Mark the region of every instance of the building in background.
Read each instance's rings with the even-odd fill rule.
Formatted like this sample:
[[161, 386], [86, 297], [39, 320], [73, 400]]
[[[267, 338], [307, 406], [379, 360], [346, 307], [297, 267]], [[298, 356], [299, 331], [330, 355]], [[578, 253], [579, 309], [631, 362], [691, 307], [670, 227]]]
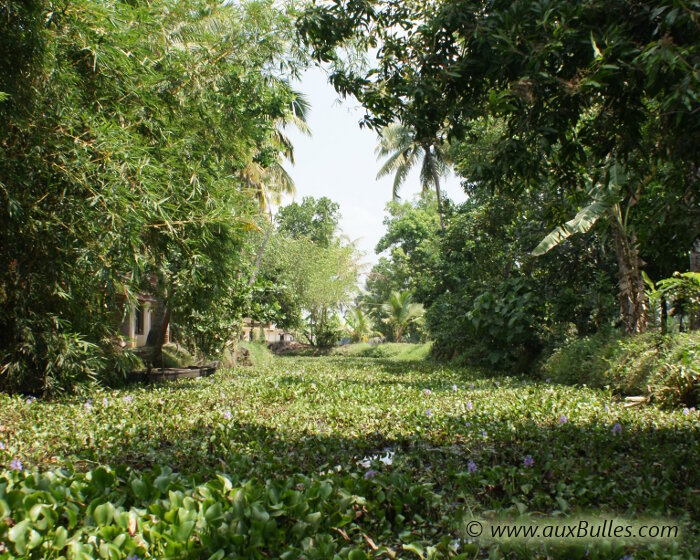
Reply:
[[261, 323], [245, 317], [240, 336], [241, 340], [250, 341], [258, 339], [268, 343], [283, 342], [290, 342], [294, 340], [293, 334], [277, 327], [272, 323]]
[[[146, 345], [147, 337], [151, 327], [153, 314], [157, 301], [155, 297], [145, 294], [139, 294], [137, 297], [137, 304], [129, 305], [120, 328], [120, 333], [126, 343], [126, 347], [133, 348], [142, 347]], [[172, 342], [172, 334], [171, 325], [169, 325], [166, 333], [165, 342]]]

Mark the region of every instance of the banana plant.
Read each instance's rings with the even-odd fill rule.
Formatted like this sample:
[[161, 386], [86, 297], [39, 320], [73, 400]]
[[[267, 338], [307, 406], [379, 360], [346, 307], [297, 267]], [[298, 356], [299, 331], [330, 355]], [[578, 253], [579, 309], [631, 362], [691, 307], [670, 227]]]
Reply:
[[632, 334], [646, 331], [648, 302], [641, 273], [643, 262], [640, 258], [636, 235], [630, 223], [629, 216], [630, 211], [635, 202], [635, 196], [629, 196], [629, 182], [624, 167], [614, 160], [600, 180], [594, 176], [588, 176], [590, 203], [579, 211], [573, 219], [557, 227], [544, 238], [531, 253], [535, 256], [541, 256], [560, 244], [573, 235], [587, 233], [598, 221], [607, 220], [607, 225], [612, 231], [613, 243], [618, 262], [619, 300], [622, 320], [628, 333]]

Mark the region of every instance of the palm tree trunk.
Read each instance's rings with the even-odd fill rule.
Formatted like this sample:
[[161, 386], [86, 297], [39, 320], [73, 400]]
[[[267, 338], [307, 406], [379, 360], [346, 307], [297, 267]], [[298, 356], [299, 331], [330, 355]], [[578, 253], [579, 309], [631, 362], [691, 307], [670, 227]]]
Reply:
[[423, 147], [425, 154], [425, 158], [428, 159], [429, 167], [431, 171], [437, 199], [438, 211], [442, 233], [445, 231], [445, 227], [442, 204], [442, 199], [440, 185], [439, 175], [437, 171], [431, 145], [425, 144]]
[[265, 236], [263, 242], [258, 251], [256, 257], [254, 268], [248, 283], [248, 287], [251, 287], [255, 281], [261, 265], [262, 258], [274, 226], [273, 216], [270, 213], [270, 221], [266, 230]]
[[645, 291], [645, 287], [641, 273], [643, 262], [640, 258], [635, 234], [630, 235], [622, 223], [616, 219], [612, 219], [614, 244], [618, 262], [619, 299], [622, 321], [628, 334], [644, 333], [647, 329], [647, 317], [648, 303]]

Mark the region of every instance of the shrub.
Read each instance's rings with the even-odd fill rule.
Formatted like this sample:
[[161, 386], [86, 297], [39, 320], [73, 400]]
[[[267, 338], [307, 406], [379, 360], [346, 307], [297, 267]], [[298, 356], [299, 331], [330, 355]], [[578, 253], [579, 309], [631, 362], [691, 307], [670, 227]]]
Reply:
[[75, 393], [81, 385], [96, 383], [111, 385], [123, 381], [128, 371], [134, 368], [138, 360], [133, 354], [116, 349], [106, 338], [98, 344], [73, 331], [69, 323], [47, 313], [44, 317], [31, 316], [22, 320], [19, 326], [19, 341], [17, 345], [0, 353], [0, 390], [41, 395], [45, 396], [66, 393]]
[[512, 370], [526, 370], [542, 349], [542, 344], [538, 330], [541, 302], [536, 291], [525, 278], [512, 278], [494, 288], [484, 289], [477, 293], [447, 293], [439, 297], [429, 309], [427, 315], [429, 329], [435, 338], [434, 353], [437, 357], [455, 359], [473, 365], [495, 367]]

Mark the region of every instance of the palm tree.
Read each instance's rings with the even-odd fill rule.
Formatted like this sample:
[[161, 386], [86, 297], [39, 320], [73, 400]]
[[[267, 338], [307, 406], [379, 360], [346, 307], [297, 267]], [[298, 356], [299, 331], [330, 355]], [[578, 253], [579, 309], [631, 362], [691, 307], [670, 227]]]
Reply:
[[422, 305], [417, 303], [412, 303], [412, 294], [408, 291], [395, 291], [390, 294], [389, 300], [382, 305], [382, 310], [388, 317], [384, 320], [392, 327], [394, 342], [400, 342], [404, 332], [410, 325], [421, 321], [425, 311]]
[[294, 164], [294, 150], [292, 142], [284, 133], [283, 128], [289, 125], [293, 125], [306, 135], [310, 135], [310, 130], [306, 121], [310, 106], [304, 95], [298, 92], [294, 92], [291, 112], [278, 120], [273, 135], [272, 141], [274, 145], [281, 149], [281, 154], [274, 164], [265, 168], [254, 160], [245, 167], [241, 174], [243, 181], [253, 190], [259, 202], [261, 211], [270, 216], [263, 242], [258, 250], [254, 267], [248, 283], [251, 287], [255, 282], [265, 249], [274, 226], [274, 222], [272, 214], [272, 205], [279, 205], [284, 194], [295, 195], [295, 189], [294, 182], [282, 165], [282, 157], [286, 158], [290, 163]]
[[369, 338], [375, 334], [369, 317], [359, 306], [354, 309], [349, 311], [345, 317], [345, 321], [351, 336], [352, 342], [366, 342]]
[[293, 92], [293, 100], [291, 106], [291, 112], [278, 119], [270, 141], [273, 146], [278, 149], [280, 154], [277, 160], [272, 165], [264, 166], [254, 159], [241, 171], [241, 177], [244, 183], [252, 190], [254, 195], [258, 199], [262, 212], [270, 213], [271, 205], [279, 205], [284, 194], [295, 195], [295, 184], [283, 165], [284, 158], [294, 165], [294, 150], [292, 142], [284, 132], [285, 127], [292, 125], [305, 135], [310, 135], [310, 130], [306, 121], [310, 106], [304, 95], [298, 92]]
[[399, 199], [399, 190], [412, 168], [420, 161], [420, 178], [423, 192], [428, 191], [432, 186], [436, 192], [441, 228], [445, 230], [440, 183], [440, 178], [446, 176], [449, 170], [449, 158], [446, 141], [417, 141], [412, 130], [408, 127], [401, 124], [393, 124], [384, 128], [376, 151], [378, 158], [387, 158], [377, 174], [377, 179], [394, 173], [394, 179], [392, 195], [395, 201]]

